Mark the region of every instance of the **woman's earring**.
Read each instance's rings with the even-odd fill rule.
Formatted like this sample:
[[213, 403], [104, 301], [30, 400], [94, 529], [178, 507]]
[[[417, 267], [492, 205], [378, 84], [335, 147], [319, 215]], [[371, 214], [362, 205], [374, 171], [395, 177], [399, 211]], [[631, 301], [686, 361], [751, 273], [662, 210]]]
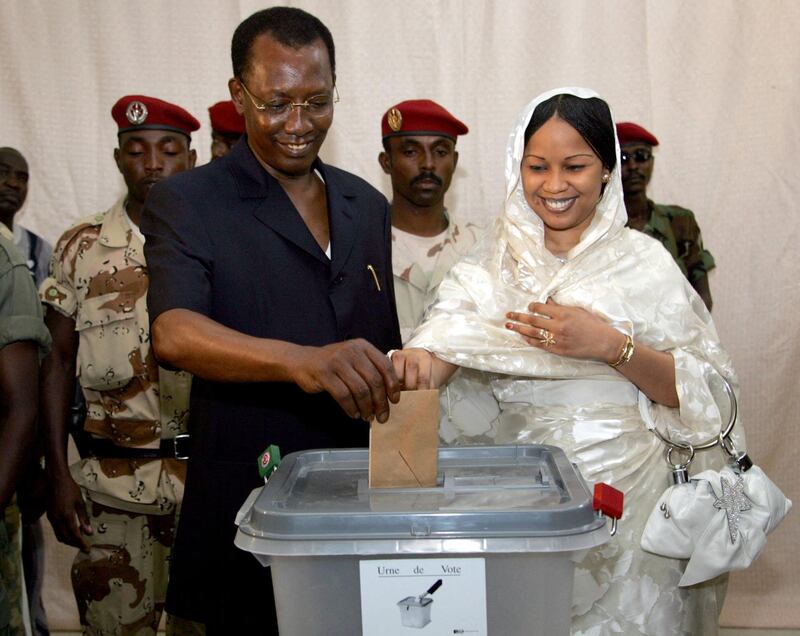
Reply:
[[610, 174], [608, 173], [604, 173], [602, 177], [603, 184], [608, 182], [610, 178]]

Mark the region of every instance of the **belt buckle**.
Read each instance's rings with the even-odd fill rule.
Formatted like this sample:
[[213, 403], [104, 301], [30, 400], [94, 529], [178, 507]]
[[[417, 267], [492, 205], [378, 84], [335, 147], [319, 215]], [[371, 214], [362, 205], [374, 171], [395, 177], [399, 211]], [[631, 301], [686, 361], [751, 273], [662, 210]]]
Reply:
[[181, 433], [174, 436], [173, 447], [174, 457], [179, 460], [188, 460], [189, 456], [189, 444], [190, 434], [186, 433]]

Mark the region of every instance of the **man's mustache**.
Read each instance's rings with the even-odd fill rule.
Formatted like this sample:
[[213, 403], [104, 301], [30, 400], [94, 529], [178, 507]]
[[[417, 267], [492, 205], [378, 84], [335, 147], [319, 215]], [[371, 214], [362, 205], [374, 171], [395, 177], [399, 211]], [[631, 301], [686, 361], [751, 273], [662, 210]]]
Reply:
[[422, 172], [411, 180], [411, 186], [416, 185], [419, 181], [426, 180], [430, 180], [441, 186], [443, 183], [441, 179], [435, 174], [431, 172]]

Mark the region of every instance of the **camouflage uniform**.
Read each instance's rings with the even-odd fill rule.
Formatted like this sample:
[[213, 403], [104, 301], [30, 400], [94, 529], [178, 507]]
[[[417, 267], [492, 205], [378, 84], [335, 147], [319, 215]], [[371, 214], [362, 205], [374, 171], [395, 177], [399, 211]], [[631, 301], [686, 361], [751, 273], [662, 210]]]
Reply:
[[[0, 349], [17, 341], [35, 341], [39, 346], [39, 359], [43, 358], [50, 346], [50, 334], [43, 322], [41, 306], [36, 297], [35, 288], [29, 276], [24, 256], [12, 243], [13, 235], [4, 224], [0, 224]], [[23, 615], [23, 579], [21, 567], [20, 542], [21, 517], [15, 496], [4, 509], [0, 507], [0, 636], [21, 636], [25, 634]]]
[[[150, 346], [146, 293], [149, 279], [140, 238], [131, 230], [123, 199], [106, 212], [81, 220], [61, 236], [51, 261], [51, 275], [40, 287], [42, 302], [75, 321], [78, 336], [78, 378], [88, 407], [84, 430], [117, 446], [157, 449], [161, 441], [185, 431], [191, 377], [184, 372], [170, 372], [156, 366]], [[70, 468], [74, 479], [83, 490], [93, 530], [89, 553], [79, 552], [72, 567], [72, 580], [81, 622], [88, 634], [117, 635], [155, 634], [163, 608], [170, 551], [185, 479], [185, 464], [177, 459], [124, 459], [109, 457], [86, 457]]]
[[11, 504], [4, 510], [0, 510], [0, 636], [21, 636], [25, 634], [22, 616], [22, 600], [21, 596], [22, 586], [19, 537], [20, 527], [20, 512], [13, 499]]
[[[42, 518], [28, 519], [22, 518], [21, 534], [24, 577], [33, 635], [49, 634], [48, 622], [42, 599], [42, 590], [45, 572], [44, 562], [45, 556], [45, 548]], [[38, 287], [48, 275], [49, 265], [52, 254], [52, 246], [40, 236], [16, 223], [12, 230], [14, 243], [26, 260], [26, 265]], [[34, 506], [38, 513], [44, 506], [44, 492], [38, 489], [39, 483], [44, 481], [44, 474], [37, 460], [20, 480], [22, 487], [26, 486], [30, 489], [19, 494], [20, 501], [28, 500], [28, 506]]]
[[[429, 256], [438, 254], [430, 279], [421, 263], [413, 262], [415, 255], [403, 253], [402, 242], [398, 243], [394, 227], [392, 233], [392, 253], [395, 293], [403, 344], [408, 341], [412, 332], [423, 320], [425, 310], [435, 299], [438, 286], [452, 267], [482, 236], [482, 229], [471, 223], [460, 225], [450, 218], [444, 240], [431, 247]], [[489, 424], [499, 413], [496, 401], [492, 396], [486, 373], [462, 368], [453, 375], [440, 395], [440, 440], [443, 445], [461, 444], [464, 431], [474, 434], [489, 428]]]
[[708, 272], [715, 267], [714, 257], [703, 246], [700, 230], [692, 211], [678, 206], [656, 204], [648, 199], [648, 205], [651, 211], [649, 220], [642, 231], [660, 241], [669, 252], [691, 284], [698, 291], [709, 310], [712, 306], [712, 300], [707, 282]]
[[431, 248], [429, 255], [438, 254], [434, 268], [430, 278], [418, 263], [407, 264], [413, 258], [398, 248], [395, 231], [392, 231], [392, 254], [395, 294], [402, 339], [404, 343], [409, 339], [411, 333], [422, 320], [426, 308], [434, 300], [437, 288], [448, 271], [477, 241], [480, 232], [479, 227], [471, 223], [460, 225], [451, 219], [444, 239]]
[[[21, 604], [21, 589], [19, 537], [20, 525], [20, 514], [14, 497], [5, 509], [0, 509], [0, 636], [8, 636], [20, 634], [24, 634], [22, 621]], [[4, 224], [0, 223], [0, 235], [10, 241], [14, 238]]]

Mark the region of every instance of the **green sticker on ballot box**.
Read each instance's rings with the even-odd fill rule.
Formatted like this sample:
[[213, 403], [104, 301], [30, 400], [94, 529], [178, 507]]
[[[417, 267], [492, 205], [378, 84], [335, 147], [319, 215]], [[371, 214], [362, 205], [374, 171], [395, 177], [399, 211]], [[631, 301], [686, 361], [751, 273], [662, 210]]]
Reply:
[[271, 445], [258, 456], [258, 466], [260, 476], [266, 481], [271, 475], [280, 463], [281, 459], [280, 451], [278, 445]]

